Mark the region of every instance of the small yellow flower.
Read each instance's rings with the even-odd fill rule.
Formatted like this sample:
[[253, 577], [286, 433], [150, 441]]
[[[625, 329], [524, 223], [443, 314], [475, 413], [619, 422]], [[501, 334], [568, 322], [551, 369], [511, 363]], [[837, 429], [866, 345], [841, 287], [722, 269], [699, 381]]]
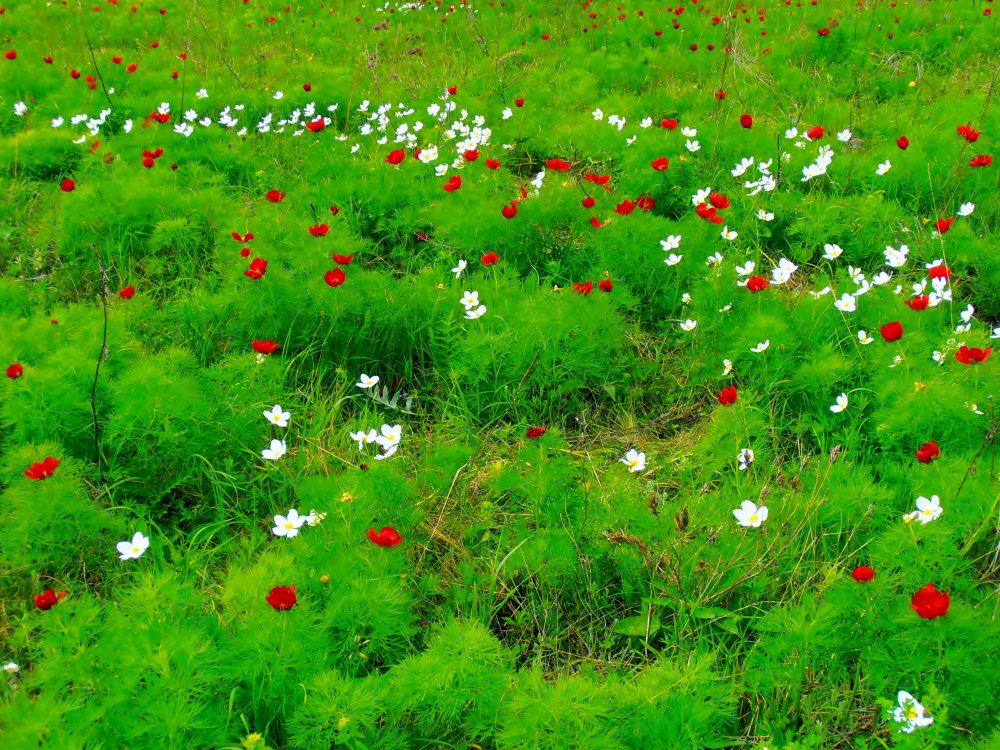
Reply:
[[349, 717], [343, 716], [338, 721], [338, 728], [342, 730], [346, 727], [350, 720]]
[[916, 81], [910, 81], [908, 85], [910, 88], [916, 87], [917, 84]]
[[264, 745], [264, 741], [262, 736], [260, 733], [252, 732], [241, 742], [241, 746], [247, 750], [255, 750], [253, 749]]

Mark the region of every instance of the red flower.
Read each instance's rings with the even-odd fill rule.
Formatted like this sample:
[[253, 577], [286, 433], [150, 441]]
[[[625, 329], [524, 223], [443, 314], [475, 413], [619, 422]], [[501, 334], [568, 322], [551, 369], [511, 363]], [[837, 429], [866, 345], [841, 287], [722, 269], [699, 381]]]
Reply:
[[14, 362], [6, 368], [6, 373], [7, 377], [13, 380], [18, 378], [22, 376], [23, 372], [23, 366], [18, 362]]
[[940, 450], [935, 441], [929, 441], [916, 450], [916, 457], [919, 462], [927, 464], [940, 455]]
[[296, 603], [297, 599], [295, 592], [295, 584], [289, 586], [277, 586], [273, 588], [265, 599], [276, 611], [290, 610]]
[[283, 200], [286, 194], [275, 189], [273, 189], [268, 191], [265, 195], [268, 201], [273, 203], [277, 203]]
[[616, 206], [616, 212], [620, 215], [627, 215], [632, 213], [635, 208], [635, 204], [627, 199], [621, 203]]
[[501, 163], [497, 160], [489, 158], [485, 159], [485, 164], [489, 169], [494, 170], [500, 167]]
[[768, 282], [766, 278], [758, 275], [754, 275], [749, 278], [747, 282], [746, 287], [750, 292], [754, 293], [766, 290], [768, 286]]
[[490, 266], [497, 263], [499, 260], [499, 255], [495, 252], [491, 251], [480, 257], [481, 263], [485, 266]]
[[304, 83], [302, 87], [305, 92], [310, 92], [312, 88], [310, 83], [306, 82], [307, 83]]
[[338, 214], [340, 210], [339, 207], [335, 205], [331, 205], [329, 208], [330, 212], [334, 215]]
[[326, 235], [329, 230], [329, 226], [324, 223], [320, 224], [311, 226], [308, 230], [311, 235], [315, 237], [322, 237]]
[[147, 157], [142, 158], [142, 163], [144, 167], [148, 169], [153, 167], [156, 161], [151, 157]]
[[397, 165], [401, 163], [405, 158], [406, 154], [405, 149], [398, 149], [391, 152], [387, 157], [385, 161], [390, 164]]
[[502, 207], [501, 212], [505, 219], [510, 219], [514, 218], [517, 214], [518, 209], [517, 208], [516, 203], [512, 202]]
[[113, 56], [111, 61], [115, 64], [120, 64], [122, 61], [122, 57], [120, 56]]
[[23, 474], [30, 479], [41, 480], [52, 476], [61, 461], [50, 456], [45, 458], [42, 462], [34, 462]]
[[397, 545], [403, 540], [398, 532], [390, 527], [386, 526], [376, 533], [375, 528], [369, 528], [367, 532], [368, 538], [374, 543], [380, 546], [387, 547], [392, 547]]
[[708, 206], [706, 203], [699, 203], [696, 207], [696, 212], [698, 216], [711, 222], [717, 224], [723, 221], [722, 217], [717, 216], [717, 208]]
[[339, 265], [348, 265], [352, 262], [353, 258], [353, 253], [349, 255], [345, 255], [334, 253], [332, 257], [335, 262]]
[[550, 39], [550, 35], [548, 33], [544, 33], [542, 34], [541, 35], [541, 39], [546, 41]]
[[659, 171], [664, 171], [668, 168], [669, 164], [667, 157], [658, 157], [651, 162], [651, 166], [654, 170]]
[[595, 228], [603, 228], [603, 223], [596, 217], [591, 217], [589, 220], [590, 224]]
[[967, 125], [959, 125], [957, 128], [957, 133], [961, 136], [969, 143], [976, 142], [981, 134], [981, 131], [976, 130]]
[[924, 619], [931, 619], [945, 615], [950, 607], [950, 599], [947, 593], [936, 590], [933, 584], [929, 583], [914, 594], [911, 600], [911, 608]]
[[524, 98], [516, 98], [515, 101], [515, 106], [521, 108], [519, 107], [523, 107], [524, 102]]
[[128, 285], [120, 290], [118, 293], [120, 298], [127, 300], [132, 298], [135, 293], [135, 289], [133, 285]]
[[986, 155], [976, 155], [970, 162], [970, 167], [978, 167], [987, 166], [991, 164], [993, 160], [992, 156]]
[[528, 438], [533, 439], [538, 439], [539, 437], [547, 432], [547, 428], [540, 426], [536, 427], [532, 427], [527, 429], [526, 433]]
[[52, 588], [48, 588], [45, 592], [33, 596], [34, 602], [37, 608], [44, 611], [49, 610], [65, 597], [68, 592], [64, 591], [56, 594]]
[[326, 125], [325, 119], [323, 117], [319, 117], [307, 123], [306, 127], [310, 132], [315, 133], [319, 132], [325, 129]]
[[940, 278], [950, 278], [951, 274], [950, 269], [945, 265], [938, 265], [930, 268], [928, 272], [931, 279]]
[[346, 278], [345, 272], [339, 268], [338, 268], [325, 272], [324, 277], [325, 283], [332, 287], [340, 286], [345, 282]]
[[824, 133], [824, 127], [817, 125], [809, 129], [806, 134], [809, 140], [816, 140], [823, 137]]
[[670, 130], [674, 130], [679, 124], [678, 120], [670, 118], [661, 120], [661, 127]]
[[479, 157], [479, 151], [474, 149], [469, 149], [471, 150], [466, 150], [463, 154], [464, 159], [468, 162], [476, 161]]
[[909, 145], [909, 141], [906, 136], [902, 136], [896, 140], [898, 147], [902, 150], [906, 150]]
[[926, 309], [929, 304], [929, 297], [926, 295], [922, 295], [913, 298], [912, 300], [904, 300], [904, 303], [914, 311], [921, 311]]
[[559, 158], [546, 160], [546, 167], [553, 170], [565, 172], [571, 168], [571, 164]]
[[895, 321], [886, 324], [880, 327], [880, 332], [883, 338], [887, 342], [893, 342], [899, 340], [903, 335], [903, 328], [901, 322]]
[[447, 182], [443, 187], [445, 191], [450, 193], [454, 192], [460, 188], [462, 183], [461, 177], [457, 175], [452, 175]]
[[738, 400], [738, 392], [736, 387], [731, 385], [723, 388], [720, 392], [717, 398], [720, 404], [724, 406], [730, 406]]
[[457, 94], [457, 86], [452, 85], [447, 88], [449, 95], [453, 95]]
[[136, 71], [137, 67], [137, 63], [132, 63], [127, 66], [126, 70], [128, 73], [132, 73]]
[[592, 208], [595, 204], [595, 199], [591, 196], [587, 196], [582, 202], [583, 207], [588, 208]]
[[604, 279], [599, 282], [598, 287], [601, 291], [606, 292], [611, 292], [613, 288], [613, 282], [609, 279]]
[[249, 247], [245, 247], [241, 248], [240, 253], [241, 257], [245, 258], [249, 257], [251, 251]]
[[280, 345], [271, 340], [254, 340], [252, 343], [253, 350], [258, 353], [268, 355], [272, 353], [278, 349]]
[[74, 69], [73, 71], [72, 69], [70, 74], [73, 79], [79, 79], [80, 75], [78, 71]]
[[578, 294], [587, 295], [593, 290], [593, 283], [588, 279], [585, 283], [575, 282], [572, 284], [573, 292]]
[[53, 62], [53, 57], [49, 56], [43, 57], [43, 61], [47, 64], [52, 64]]
[[645, 211], [651, 211], [655, 205], [655, 200], [650, 196], [645, 194], [640, 196], [636, 200], [636, 206]]
[[871, 568], [867, 566], [859, 566], [852, 571], [851, 575], [857, 582], [867, 582], [872, 580], [875, 576], [875, 571]]
[[748, 114], [741, 114], [739, 121], [742, 127], [749, 130], [752, 126], [753, 122], [752, 116]]
[[988, 359], [992, 350], [990, 347], [983, 349], [962, 345], [955, 355], [956, 360], [964, 364], [982, 363]]
[[68, 178], [63, 180], [60, 184], [62, 191], [67, 192], [72, 192], [75, 188], [75, 182], [71, 179]]
[[10, 49], [12, 50], [7, 50], [5, 53], [5, 58], [9, 60], [13, 60], [16, 59], [17, 53], [16, 55], [16, 50]]
[[244, 275], [251, 279], [258, 280], [265, 274], [268, 263], [268, 261], [260, 258], [254, 258], [251, 262], [249, 269], [244, 271]]
[[730, 207], [730, 203], [727, 197], [718, 193], [712, 192], [709, 197], [709, 201], [711, 205], [718, 209], [724, 209]]
[[726, 98], [726, 91], [724, 90], [719, 90], [714, 93], [715, 98], [719, 100]]
[[234, 231], [231, 236], [238, 242], [243, 243], [249, 242], [254, 239], [254, 235], [251, 233], [249, 233], [242, 235]]
[[946, 219], [940, 219], [935, 222], [935, 229], [941, 234], [946, 233], [949, 229], [954, 220], [954, 217], [950, 217]]

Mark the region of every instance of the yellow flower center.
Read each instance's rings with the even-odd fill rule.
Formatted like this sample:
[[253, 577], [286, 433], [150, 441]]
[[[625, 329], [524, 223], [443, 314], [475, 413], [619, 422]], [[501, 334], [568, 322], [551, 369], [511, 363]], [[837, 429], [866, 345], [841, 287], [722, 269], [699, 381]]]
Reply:
[[753, 513], [755, 514], [751, 515], [749, 519], [748, 519], [750, 523], [754, 523], [758, 521], [759, 517], [758, 513]]
[[906, 710], [905, 715], [908, 721], [914, 721], [918, 716], [918, 711], [912, 707]]
[[287, 529], [292, 529], [294, 528], [294, 524], [290, 521], [286, 521], [287, 522], [283, 526]]

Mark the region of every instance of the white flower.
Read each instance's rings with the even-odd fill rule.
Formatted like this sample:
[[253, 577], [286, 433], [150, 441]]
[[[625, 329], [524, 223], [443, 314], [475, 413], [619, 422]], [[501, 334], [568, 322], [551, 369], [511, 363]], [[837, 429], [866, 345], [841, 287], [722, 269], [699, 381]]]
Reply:
[[841, 393], [836, 399], [836, 403], [829, 407], [831, 412], [836, 413], [841, 413], [848, 407], [848, 397], [846, 393]]
[[798, 266], [785, 258], [781, 258], [777, 267], [772, 270], [772, 274], [771, 285], [779, 285], [787, 282], [798, 268]]
[[854, 312], [856, 309], [856, 299], [851, 295], [846, 293], [839, 299], [834, 302], [835, 307], [842, 312]]
[[975, 204], [971, 202], [961, 204], [957, 212], [958, 215], [964, 217], [971, 215], [975, 209]]
[[640, 472], [645, 469], [645, 452], [638, 452], [634, 449], [630, 449], [624, 458], [619, 459], [619, 461], [627, 465], [631, 473]]
[[766, 506], [758, 506], [750, 500], [746, 500], [741, 503], [741, 507], [733, 510], [733, 514], [740, 526], [748, 528], [759, 528], [768, 516], [768, 510]]
[[350, 438], [358, 442], [358, 450], [361, 451], [364, 445], [374, 443], [378, 434], [375, 429], [371, 429], [367, 433], [363, 430], [350, 433]]
[[375, 460], [384, 460], [390, 457], [395, 454], [398, 449], [398, 445], [394, 444], [385, 449], [384, 453], [374, 455]]
[[[686, 292], [682, 294], [681, 300], [683, 304], [689, 304], [691, 301], [691, 295]], [[998, 328], [997, 331], [1000, 331], [1000, 328]]]
[[273, 98], [273, 99], [278, 100], [282, 99], [283, 97], [283, 92], [279, 90], [274, 93]]
[[842, 254], [843, 250], [837, 243], [828, 243], [824, 245], [825, 252], [823, 258], [830, 260], [834, 260]]
[[832, 292], [832, 288], [829, 286], [827, 286], [822, 289], [818, 291], [812, 290], [808, 291], [809, 295], [816, 299]]
[[990, 336], [991, 339], [1000, 339], [1000, 327], [997, 327], [992, 330], [992, 332]]
[[15, 115], [19, 116], [23, 116], [27, 112], [28, 108], [24, 101], [19, 101], [14, 104], [13, 109]]
[[866, 345], [870, 344], [874, 342], [874, 338], [869, 335], [864, 329], [858, 330], [857, 336], [859, 340], [862, 345]]
[[718, 252], [717, 252], [710, 256], [706, 260], [706, 266], [713, 267], [720, 263], [724, 260], [723, 256]]
[[679, 235], [669, 235], [667, 239], [659, 241], [664, 251], [670, 251], [679, 248], [682, 237]]
[[388, 449], [393, 446], [398, 445], [401, 439], [401, 424], [391, 426], [387, 424], [383, 424], [380, 429], [382, 434], [375, 438], [375, 442], [384, 448]]
[[653, 123], [653, 119], [647, 116], [640, 121], [640, 126], [644, 129], [649, 128]]
[[427, 164], [437, 160], [439, 156], [438, 146], [432, 145], [425, 148], [422, 148], [418, 156], [418, 160], [425, 164]]
[[709, 199], [711, 192], [711, 187], [706, 187], [696, 192], [692, 197], [692, 204], [697, 207], [699, 204], [704, 203]]
[[118, 552], [121, 560], [138, 559], [149, 548], [149, 538], [144, 536], [141, 532], [135, 532], [131, 540], [118, 542], [116, 546]]
[[797, 137], [798, 133], [797, 128], [791, 127], [785, 131], [785, 135], [786, 139], [793, 139]]
[[287, 448], [285, 441], [275, 439], [270, 442], [270, 447], [261, 451], [261, 457], [267, 460], [276, 461], [286, 454]]
[[355, 384], [358, 388], [365, 389], [373, 388], [379, 381], [379, 376], [370, 376], [364, 373], [360, 374], [359, 382]]
[[733, 368], [733, 364], [731, 360], [727, 358], [723, 360], [724, 368], [723, 376], [727, 376], [732, 372]]
[[274, 520], [275, 525], [272, 529], [272, 533], [276, 536], [291, 538], [296, 537], [302, 525], [307, 521], [307, 517], [299, 515], [296, 509], [289, 509], [287, 516], [275, 515]]
[[728, 230], [728, 226], [724, 226], [724, 227], [721, 233], [722, 238], [730, 241], [734, 240], [738, 237], [738, 233], [734, 230]]
[[969, 304], [960, 314], [960, 316], [965, 323], [970, 323], [975, 313], [975, 309], [973, 305]]
[[755, 347], [751, 347], [750, 351], [754, 353], [761, 353], [768, 349], [770, 344], [769, 338], [761, 343], [760, 341]]
[[506, 121], [511, 118], [513, 114], [512, 110], [507, 106], [502, 112], [502, 119]]
[[885, 271], [881, 271], [873, 277], [871, 281], [872, 285], [877, 286], [885, 285], [892, 279], [892, 275]]
[[541, 189], [546, 174], [546, 170], [542, 170], [537, 173], [535, 178], [529, 183], [537, 189]]
[[697, 134], [697, 130], [686, 126], [681, 129], [682, 135], [686, 138], [694, 138]]
[[765, 211], [764, 209], [760, 209], [756, 214], [757, 218], [762, 220], [768, 222], [772, 221], [775, 217], [774, 213]]
[[61, 127], [64, 123], [64, 117], [58, 117], [51, 120], [51, 125], [53, 128], [57, 128]]
[[461, 275], [467, 266], [467, 261], [464, 259], [460, 259], [457, 264], [457, 266], [451, 269], [451, 272], [455, 274], [456, 279], [460, 278]]
[[850, 141], [852, 137], [852, 133], [849, 129], [845, 129], [838, 132], [837, 135], [838, 140], [845, 143]]
[[741, 266], [737, 265], [735, 269], [739, 276], [748, 276], [752, 274], [755, 268], [755, 263], [752, 261], [747, 261], [745, 265]]
[[698, 141], [689, 139], [685, 142], [685, 146], [689, 152], [694, 153], [700, 150], [700, 145]]
[[309, 514], [305, 518], [306, 523], [310, 526], [317, 526], [327, 517], [327, 513], [319, 513], [315, 510], [311, 509]]
[[684, 255], [679, 255], [671, 253], [668, 257], [664, 259], [664, 263], [669, 266], [673, 266], [678, 264], [682, 259]]
[[469, 311], [479, 305], [478, 291], [470, 291], [466, 290], [460, 301], [465, 307]]
[[201, 99], [207, 98], [209, 96], [207, 91], [204, 87], [195, 92], [196, 98]]
[[697, 321], [688, 319], [680, 323], [680, 328], [685, 331], [693, 331], [697, 326]]
[[755, 455], [752, 449], [746, 448], [748, 449], [741, 449], [738, 456], [739, 471], [745, 471], [754, 460]]
[[275, 404], [270, 410], [265, 410], [262, 415], [270, 422], [275, 425], [281, 427], [287, 427], [290, 416], [290, 412], [283, 411], [281, 406], [279, 404]]
[[15, 663], [11, 661], [3, 665], [2, 669], [6, 674], [11, 675], [16, 675], [20, 671], [20, 667]]
[[916, 500], [916, 510], [909, 514], [905, 517], [905, 521], [918, 520], [925, 525], [940, 517], [943, 512], [943, 509], [940, 504], [940, 498], [936, 495], [932, 495], [930, 499], [920, 496]]
[[885, 162], [879, 164], [876, 170], [876, 174], [880, 176], [886, 174], [890, 170], [892, 166], [890, 161], [886, 160]]
[[473, 320], [482, 317], [487, 311], [487, 307], [481, 304], [477, 308], [473, 309], [466, 309], [465, 319]]
[[910, 693], [900, 690], [897, 697], [899, 705], [893, 712], [894, 721], [903, 725], [898, 730], [907, 733], [912, 733], [915, 728], [928, 726], [933, 723], [933, 718], [928, 715], [925, 709]]

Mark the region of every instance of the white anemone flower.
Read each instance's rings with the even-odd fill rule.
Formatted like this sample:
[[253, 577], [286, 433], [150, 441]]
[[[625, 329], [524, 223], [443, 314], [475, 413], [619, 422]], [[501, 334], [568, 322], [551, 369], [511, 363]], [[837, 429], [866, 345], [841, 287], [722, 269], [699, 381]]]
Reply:
[[750, 465], [754, 460], [755, 455], [752, 449], [747, 448], [745, 449], [741, 449], [737, 457], [740, 471], [746, 471]]
[[848, 407], [848, 397], [846, 393], [842, 393], [836, 397], [836, 403], [829, 407], [831, 412], [836, 413], [841, 413]]
[[466, 269], [467, 265], [467, 261], [464, 259], [459, 259], [457, 265], [451, 269], [451, 272], [455, 274], [456, 281], [461, 276], [462, 272]]
[[297, 509], [290, 509], [286, 515], [274, 515], [274, 521], [275, 525], [272, 529], [272, 533], [276, 536], [292, 538], [298, 535], [300, 529], [307, 520], [307, 516], [299, 516]]
[[401, 439], [401, 425], [397, 424], [392, 426], [384, 424], [380, 428], [381, 434], [375, 438], [375, 442], [384, 448], [388, 449], [393, 446], [398, 445]]
[[136, 532], [130, 541], [122, 541], [117, 543], [116, 547], [121, 560], [139, 559], [149, 547], [149, 538], [145, 536], [140, 532]]
[[680, 323], [680, 328], [685, 331], [689, 332], [694, 330], [697, 326], [697, 321], [688, 319]]
[[768, 516], [768, 510], [766, 506], [758, 506], [750, 500], [746, 500], [741, 502], [741, 507], [733, 510], [733, 514], [740, 526], [748, 528], [759, 528]]
[[275, 439], [270, 442], [269, 448], [264, 449], [260, 452], [263, 459], [274, 461], [278, 460], [286, 454], [287, 450], [287, 446], [285, 441]]
[[899, 706], [893, 711], [893, 720], [900, 725], [899, 732], [912, 733], [916, 728], [928, 726], [933, 723], [933, 718], [927, 714], [926, 710], [910, 693], [900, 690], [897, 697]]
[[626, 454], [624, 458], [619, 459], [619, 461], [627, 465], [631, 473], [642, 472], [645, 468], [645, 453], [636, 451], [635, 449], [631, 449]]
[[364, 445], [374, 443], [379, 433], [374, 429], [370, 429], [367, 433], [363, 430], [352, 432], [350, 434], [351, 439], [358, 442], [358, 450], [361, 451]]
[[752, 352], [755, 353], [761, 353], [765, 351], [769, 348], [770, 342], [768, 338], [766, 341], [760, 342], [749, 350]]
[[365, 389], [369, 389], [376, 385], [379, 381], [379, 376], [370, 376], [364, 373], [360, 374], [359, 382], [355, 384], [358, 388]]
[[262, 415], [271, 423], [280, 427], [287, 427], [289, 423], [290, 413], [291, 412], [283, 411], [280, 404], [276, 404], [269, 410], [265, 410]]

